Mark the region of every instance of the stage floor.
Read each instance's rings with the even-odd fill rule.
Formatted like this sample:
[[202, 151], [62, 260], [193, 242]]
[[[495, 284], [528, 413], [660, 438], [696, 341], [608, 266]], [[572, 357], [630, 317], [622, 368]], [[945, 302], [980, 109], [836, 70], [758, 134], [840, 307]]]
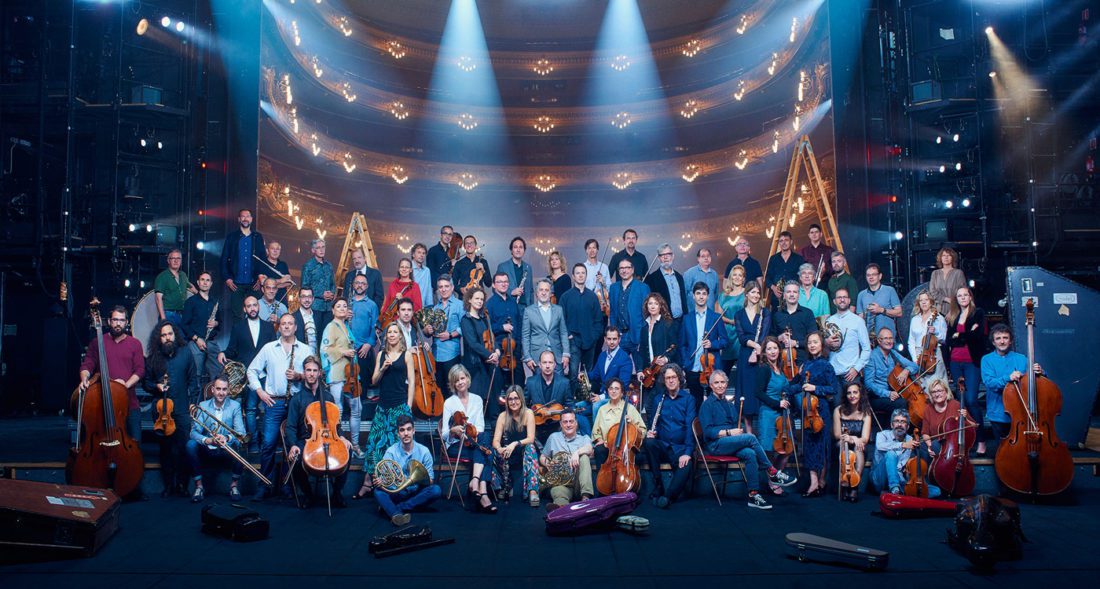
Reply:
[[[537, 587], [594, 586], [666, 587], [680, 579], [706, 583], [720, 581], [775, 587], [804, 585], [856, 587], [975, 586], [1017, 586], [1027, 583], [1067, 586], [1094, 582], [1100, 565], [1095, 558], [1095, 523], [1100, 520], [1100, 480], [1087, 468], [1079, 468], [1072, 488], [1056, 505], [1021, 505], [1023, 528], [1029, 540], [1023, 561], [999, 564], [995, 575], [980, 574], [943, 542], [951, 519], [889, 520], [874, 515], [878, 499], [865, 495], [858, 504], [836, 502], [835, 496], [813, 499], [790, 496], [772, 500], [775, 509], [767, 512], [746, 508], [740, 485], [734, 485], [721, 508], [711, 495], [701, 493], [663, 511], [644, 503], [636, 513], [652, 520], [649, 536], [635, 536], [619, 531], [602, 531], [575, 537], [549, 537], [544, 533], [543, 512], [515, 499], [496, 515], [467, 514], [456, 501], [436, 503], [431, 510], [413, 515], [413, 523], [429, 523], [436, 538], [455, 537], [454, 544], [379, 560], [366, 553], [369, 538], [394, 530], [371, 500], [353, 502], [328, 517], [323, 506], [302, 511], [285, 501], [246, 503], [272, 522], [269, 540], [243, 545], [200, 534], [200, 507], [181, 497], [123, 504], [120, 531], [97, 556], [87, 559], [11, 564], [0, 568], [4, 587], [49, 587], [64, 584], [85, 587], [276, 587], [320, 583], [391, 583], [401, 587], [437, 586], [450, 578], [482, 586]], [[862, 573], [854, 569], [796, 561], [785, 556], [784, 535], [790, 532], [806, 532], [889, 551], [891, 564], [885, 573]], [[10, 438], [29, 424], [6, 419], [0, 423], [0, 463], [14, 461], [19, 443]], [[208, 503], [228, 501], [223, 494], [208, 495]], [[53, 480], [56, 473], [42, 471], [37, 480]], [[359, 476], [351, 475], [346, 491], [349, 495]], [[699, 491], [710, 491], [703, 480]]]

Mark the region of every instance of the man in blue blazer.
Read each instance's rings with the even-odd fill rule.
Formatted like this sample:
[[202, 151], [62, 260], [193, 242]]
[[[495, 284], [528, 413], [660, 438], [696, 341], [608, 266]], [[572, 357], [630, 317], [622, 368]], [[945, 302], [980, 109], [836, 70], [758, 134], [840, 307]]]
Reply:
[[627, 258], [620, 261], [617, 269], [619, 280], [611, 285], [609, 292], [609, 300], [610, 312], [609, 324], [617, 327], [621, 334], [621, 347], [626, 351], [632, 354], [637, 351], [644, 326], [643, 306], [645, 299], [650, 293], [649, 287], [641, 281], [635, 278], [633, 262]]
[[684, 314], [680, 334], [680, 346], [682, 364], [685, 368], [688, 387], [695, 400], [697, 411], [702, 404], [705, 392], [705, 385], [701, 382], [699, 377], [702, 370], [701, 359], [704, 354], [710, 352], [713, 356], [715, 369], [722, 369], [720, 357], [722, 349], [728, 345], [723, 326], [715, 327], [721, 320], [721, 315], [708, 308], [709, 288], [705, 282], [697, 282], [692, 286], [693, 310]]
[[[195, 488], [192, 495], [192, 502], [202, 502], [205, 497], [202, 474], [204, 465], [208, 466], [217, 461], [226, 462], [230, 465], [232, 473], [229, 496], [232, 501], [239, 501], [241, 497], [239, 484], [243, 471], [243, 465], [232, 457], [224, 448], [229, 447], [239, 454], [242, 449], [239, 440], [245, 436], [245, 427], [240, 404], [232, 399], [228, 399], [229, 385], [227, 377], [223, 373], [215, 377], [211, 384], [211, 398], [198, 404], [203, 411], [199, 411], [191, 424], [190, 437], [186, 444], [186, 454], [191, 466]], [[234, 431], [228, 432], [222, 424], [230, 427]]]
[[589, 379], [593, 387], [593, 396], [589, 400], [592, 405], [592, 411], [590, 416], [593, 420], [596, 413], [606, 401], [606, 390], [607, 382], [613, 378], [618, 378], [625, 388], [630, 382], [634, 373], [634, 363], [631, 355], [620, 347], [621, 335], [615, 326], [608, 326], [604, 332], [604, 341], [607, 348], [600, 353], [593, 365], [588, 371]]

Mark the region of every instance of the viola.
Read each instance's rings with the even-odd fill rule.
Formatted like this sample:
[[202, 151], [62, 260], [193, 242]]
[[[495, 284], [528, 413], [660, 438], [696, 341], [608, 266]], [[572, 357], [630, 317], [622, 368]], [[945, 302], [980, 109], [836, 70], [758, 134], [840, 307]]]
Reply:
[[[657, 373], [658, 374], [662, 367], [656, 363], [656, 356], [654, 361], [642, 371], [642, 384], [644, 388], [651, 388], [655, 386]], [[659, 357], [663, 357], [668, 358], [668, 356], [676, 346], [675, 344], [671, 344]]]
[[[968, 421], [961, 414], [961, 405], [959, 413], [947, 419], [943, 426], [945, 431], [957, 430], [954, 435], [946, 435], [939, 452], [933, 459], [930, 466], [934, 479], [946, 496], [966, 496], [973, 492], [975, 485], [974, 469], [968, 455], [970, 449], [976, 441], [976, 433], [973, 429], [964, 427]], [[959, 399], [965, 397], [965, 379], [960, 378], [957, 385]]]
[[386, 307], [386, 308], [380, 316], [378, 323], [378, 326], [383, 329], [395, 320], [398, 308], [398, 302], [403, 298], [405, 294], [416, 282], [411, 282], [402, 289]]
[[920, 457], [919, 447], [920, 441], [919, 428], [914, 428], [913, 433], [913, 439], [916, 440], [918, 445], [912, 450], [913, 456], [906, 463], [904, 469], [907, 476], [907, 480], [902, 493], [907, 496], [926, 498], [928, 497], [928, 484], [926, 479], [928, 471], [928, 464], [924, 459]]
[[917, 364], [921, 371], [926, 374], [931, 373], [935, 370], [937, 364], [936, 351], [939, 345], [938, 337], [935, 335], [933, 327], [938, 312], [933, 308], [929, 319], [927, 323], [927, 332], [922, 339], [921, 352], [917, 360]]
[[459, 255], [459, 248], [463, 241], [463, 237], [458, 233], [454, 232], [448, 245], [447, 252], [448, 257], [451, 261], [456, 260]]
[[780, 361], [782, 374], [790, 381], [794, 380], [801, 372], [801, 367], [798, 363], [798, 358], [797, 351], [791, 343], [792, 332], [789, 326], [785, 330], [787, 337], [787, 343], [781, 352]]
[[[515, 353], [516, 349], [516, 344], [511, 332], [508, 333], [501, 345], [501, 354], [499, 366], [502, 370], [514, 371], [517, 365]], [[511, 321], [509, 317], [504, 323], [510, 325]], [[515, 377], [513, 373], [512, 378], [513, 385]]]
[[1009, 382], [1003, 392], [1005, 409], [1012, 418], [1010, 432], [999, 445], [994, 464], [998, 477], [1007, 487], [1019, 493], [1031, 495], [1054, 495], [1064, 490], [1072, 483], [1074, 466], [1067, 446], [1057, 436], [1055, 420], [1062, 408], [1062, 394], [1058, 386], [1048, 378], [1040, 378], [1034, 369], [1035, 361], [1034, 328], [1035, 323], [1034, 302], [1030, 298], [1026, 305], [1026, 322], [1028, 334], [1028, 370], [1025, 381]]
[[475, 266], [470, 270], [467, 285], [468, 288], [478, 287], [481, 283], [485, 276], [485, 272], [484, 263], [480, 262], [477, 262], [475, 257]]
[[129, 392], [124, 385], [110, 378], [103, 338], [103, 323], [98, 309], [99, 301], [93, 298], [89, 310], [96, 335], [98, 350], [99, 374], [93, 376], [87, 389], [82, 393], [78, 389], [72, 396], [73, 411], [77, 418], [76, 446], [70, 449], [65, 471], [67, 483], [76, 485], [112, 489], [120, 496], [127, 496], [139, 486], [144, 470], [144, 464], [139, 442], [127, 435], [125, 423], [129, 407]]
[[[803, 428], [811, 430], [814, 434], [819, 433], [823, 430], [824, 422], [820, 414], [819, 401], [818, 396], [810, 392], [803, 392], [802, 400]], [[808, 370], [805, 373], [805, 383], [810, 385], [811, 376]]]
[[[856, 489], [860, 483], [860, 474], [855, 465], [858, 458], [856, 452], [850, 449], [847, 442], [842, 442], [840, 456], [840, 472], [839, 477], [840, 485], [852, 489]], [[842, 433], [842, 438], [849, 433], [848, 428], [843, 428]]]
[[314, 401], [306, 407], [305, 420], [311, 435], [306, 441], [302, 450], [302, 464], [308, 472], [316, 476], [338, 476], [347, 470], [349, 463], [349, 450], [340, 437], [338, 432], [340, 411], [336, 403], [324, 401]]
[[562, 411], [564, 410], [564, 406], [559, 403], [550, 403], [546, 404], [534, 404], [531, 408], [534, 413], [535, 421], [536, 425], [540, 426], [545, 424], [550, 421], [560, 421]]
[[360, 368], [357, 355], [349, 358], [343, 374], [345, 378], [343, 392], [353, 398], [360, 398], [363, 390], [360, 378]]
[[606, 437], [610, 442], [608, 459], [601, 467], [597, 475], [597, 488], [602, 495], [608, 495], [635, 491], [640, 488], [641, 478], [635, 462], [636, 452], [640, 450], [643, 440], [640, 429], [627, 419], [628, 407], [624, 398], [620, 422], [611, 426]]
[[928, 397], [922, 388], [908, 374], [903, 380], [900, 375], [904, 370], [901, 364], [896, 364], [888, 376], [887, 380], [891, 390], [897, 393], [907, 401], [910, 421], [915, 427], [921, 426], [923, 421], [923, 414], [928, 402]]
[[157, 415], [154, 424], [154, 432], [158, 435], [165, 437], [174, 435], [176, 428], [176, 424], [172, 416], [174, 409], [174, 402], [168, 397], [169, 383], [169, 378], [167, 370], [162, 378], [161, 384], [164, 388], [162, 398], [154, 403]]
[[610, 315], [609, 293], [605, 285], [598, 285], [595, 291], [600, 307], [601, 311], [605, 317], [609, 317]]
[[[792, 435], [793, 431], [789, 408], [783, 411], [775, 421], [776, 435], [773, 444], [773, 450], [778, 454], [785, 455], [793, 453], [795, 448], [793, 437]], [[783, 399], [788, 398], [784, 392]]]
[[468, 447], [474, 447], [477, 443], [478, 432], [474, 424], [470, 423], [465, 413], [461, 411], [455, 411], [452, 415], [449, 421], [449, 427], [459, 426], [464, 428], [464, 444]]

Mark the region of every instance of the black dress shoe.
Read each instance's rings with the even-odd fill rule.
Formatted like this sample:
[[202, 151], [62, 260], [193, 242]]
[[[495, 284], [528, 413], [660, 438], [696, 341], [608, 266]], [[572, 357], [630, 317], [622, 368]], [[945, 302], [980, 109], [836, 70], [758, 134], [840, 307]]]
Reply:
[[340, 508], [338, 509], [346, 508], [347, 504], [345, 500], [341, 494], [333, 494], [331, 498], [331, 503], [334, 508]]

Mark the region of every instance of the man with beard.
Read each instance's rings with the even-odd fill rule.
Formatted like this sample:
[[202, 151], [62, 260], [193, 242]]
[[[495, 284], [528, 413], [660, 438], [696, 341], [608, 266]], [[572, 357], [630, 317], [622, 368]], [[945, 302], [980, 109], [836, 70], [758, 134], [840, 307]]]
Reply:
[[[239, 484], [244, 468], [241, 462], [233, 459], [227, 448], [240, 453], [239, 440], [245, 436], [244, 424], [240, 405], [237, 401], [228, 398], [229, 384], [225, 374], [220, 374], [215, 377], [211, 386], [211, 398], [198, 404], [206, 413], [198, 412], [197, 417], [193, 422], [186, 448], [195, 486], [191, 500], [194, 504], [201, 502], [205, 499], [202, 471], [204, 466], [209, 467], [220, 464], [228, 464], [232, 474], [229, 495], [230, 501], [241, 501]], [[226, 431], [222, 424], [232, 428], [231, 432]]]
[[[827, 283], [827, 291], [829, 295], [830, 301], [833, 301], [838, 290], [842, 288], [848, 292], [853, 304], [855, 302], [854, 298], [859, 292], [858, 284], [848, 269], [845, 255], [841, 252], [835, 250], [831, 255], [831, 264], [832, 274]], [[834, 302], [831, 307], [831, 311], [835, 313], [837, 309]]]
[[[244, 299], [243, 306], [244, 321], [238, 321], [233, 324], [228, 345], [223, 353], [218, 353], [218, 362], [224, 367], [228, 360], [239, 362], [247, 368], [255, 357], [259, 349], [276, 338], [272, 323], [260, 320], [258, 300], [250, 295]], [[244, 396], [246, 430], [250, 435], [249, 452], [256, 453], [259, 449], [259, 434], [256, 423], [259, 399], [252, 388], [246, 386], [243, 392]]]
[[[323, 382], [320, 362], [317, 357], [310, 355], [302, 361], [302, 370], [300, 374], [301, 388], [289, 401], [289, 407], [286, 417], [286, 442], [290, 447], [286, 459], [295, 465], [293, 473], [295, 484], [306, 493], [303, 508], [308, 506], [313, 500], [312, 487], [309, 483], [307, 474], [301, 460], [295, 460], [300, 456], [310, 432], [310, 428], [306, 421], [306, 410], [310, 404], [321, 401], [335, 404], [335, 400], [330, 393], [327, 385]], [[343, 508], [346, 504], [341, 492], [347, 477], [347, 468], [342, 473], [331, 478], [331, 487], [321, 486], [330, 494], [332, 507]], [[350, 449], [351, 443], [346, 438], [340, 437], [331, 443], [342, 443]]]
[[169, 413], [176, 426], [175, 432], [169, 435], [157, 430], [160, 451], [161, 475], [164, 487], [161, 497], [166, 497], [171, 494], [186, 495], [187, 475], [180, 472], [185, 459], [186, 445], [191, 428], [189, 409], [190, 403], [198, 401], [198, 381], [193, 360], [189, 354], [181, 351], [175, 325], [167, 320], [162, 320], [153, 331], [154, 335], [149, 344], [151, 352], [147, 359], [143, 387], [154, 399], [154, 420], [160, 417], [167, 410], [165, 399], [172, 401], [173, 407]]
[[253, 215], [249, 209], [243, 208], [238, 213], [238, 229], [231, 232], [226, 236], [222, 253], [221, 270], [226, 286], [232, 294], [230, 298], [230, 307], [235, 318], [242, 318], [243, 299], [251, 293], [251, 287], [259, 276], [260, 268], [254, 257], [259, 257], [265, 254], [265, 245], [263, 235], [252, 229]]
[[871, 348], [865, 322], [850, 310], [851, 301], [849, 291], [842, 288], [836, 291], [833, 303], [838, 311], [828, 318], [826, 322], [836, 325], [840, 332], [825, 341], [835, 351], [828, 357], [836, 375], [847, 385], [858, 381], [862, 370], [869, 362], [871, 355]]
[[[129, 412], [125, 423], [127, 432], [134, 440], [141, 442], [141, 417], [139, 404], [134, 387], [145, 374], [145, 362], [140, 342], [126, 334], [127, 322], [127, 313], [125, 307], [116, 306], [111, 309], [107, 323], [107, 336], [103, 340], [107, 362], [107, 371], [111, 379], [126, 387], [129, 394]], [[85, 391], [90, 384], [90, 376], [100, 371], [97, 339], [93, 338], [89, 344], [80, 368], [80, 391]]]
[[[630, 261], [634, 270], [634, 276], [641, 280], [649, 273], [648, 262], [644, 254], [636, 250], [638, 235], [636, 230], [632, 229], [626, 229], [622, 235], [622, 239], [625, 247], [621, 250], [613, 255], [608, 265], [610, 268], [617, 269], [621, 261], [625, 259]], [[613, 280], [618, 281], [622, 279], [621, 275], [616, 275]]]
[[778, 251], [769, 258], [764, 278], [766, 287], [771, 289], [773, 296], [773, 308], [779, 308], [784, 295], [783, 291], [785, 282], [794, 281], [797, 286], [798, 270], [804, 261], [801, 255], [793, 251], [793, 237], [789, 231], [784, 231], [779, 234], [778, 241]]
[[[365, 393], [371, 385], [374, 365], [374, 354], [377, 338], [375, 327], [378, 319], [378, 307], [367, 294], [367, 278], [362, 275], [355, 275], [353, 283], [352, 294], [348, 301], [352, 316], [349, 322], [349, 327], [357, 347], [356, 352], [356, 360], [359, 366], [360, 383]], [[361, 398], [349, 398], [351, 427], [351, 438], [354, 449], [358, 449], [360, 420], [362, 404]]]
[[381, 274], [378, 270], [367, 265], [365, 255], [362, 250], [356, 249], [351, 256], [353, 266], [345, 275], [343, 285], [343, 296], [347, 298], [355, 291], [354, 282], [357, 276], [363, 276], [366, 281], [366, 294], [373, 301], [380, 312], [385, 296], [385, 291]]
[[187, 341], [187, 347], [195, 365], [195, 371], [201, 387], [207, 379], [219, 373], [222, 367], [216, 362], [221, 349], [215, 341], [219, 324], [215, 311], [216, 301], [211, 297], [212, 275], [205, 271], [198, 275], [196, 282], [198, 289], [197, 295], [189, 298], [184, 305], [182, 332]]
[[[920, 448], [920, 441], [907, 434], [910, 418], [907, 410], [898, 408], [892, 411], [890, 418], [890, 429], [884, 429], [876, 434], [875, 445], [875, 453], [872, 471], [872, 479], [875, 486], [880, 492], [888, 491], [898, 495], [906, 482], [905, 464], [912, 457], [914, 449]], [[933, 485], [928, 485], [928, 495], [930, 499], [940, 495], [940, 489]]]
[[650, 291], [661, 295], [668, 304], [674, 327], [675, 332], [679, 333], [683, 315], [686, 309], [685, 286], [685, 278], [678, 272], [673, 269], [674, 254], [670, 244], [666, 243], [659, 245], [657, 257], [659, 268], [644, 279]]
[[312, 354], [319, 354], [319, 345], [324, 328], [327, 326], [326, 317], [316, 310], [316, 302], [315, 291], [311, 288], [302, 285], [299, 291], [299, 308], [293, 314], [296, 324], [296, 338], [310, 347]]

